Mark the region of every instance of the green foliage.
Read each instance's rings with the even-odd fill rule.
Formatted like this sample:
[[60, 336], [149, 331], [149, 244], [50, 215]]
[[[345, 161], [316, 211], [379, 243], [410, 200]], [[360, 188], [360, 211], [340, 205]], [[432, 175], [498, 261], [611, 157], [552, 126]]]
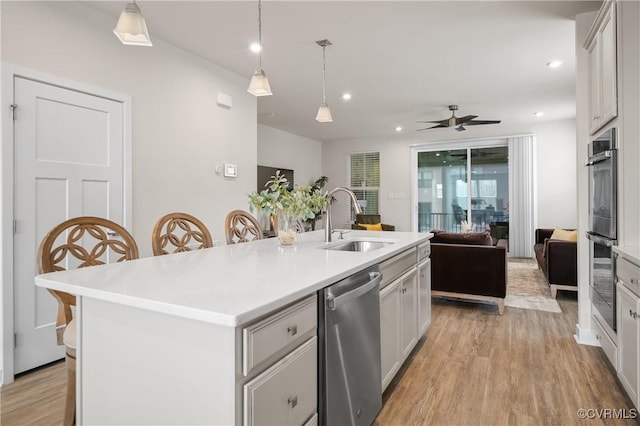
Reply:
[[265, 189], [259, 192], [254, 192], [248, 195], [249, 199], [249, 206], [252, 213], [255, 210], [264, 212], [268, 214], [276, 214], [279, 212], [304, 220], [314, 219], [326, 209], [327, 201], [327, 192], [321, 190], [328, 179], [324, 176], [310, 186], [305, 185], [301, 186], [297, 186], [292, 190], [287, 189], [289, 182], [285, 176], [278, 170], [274, 176], [265, 184]]

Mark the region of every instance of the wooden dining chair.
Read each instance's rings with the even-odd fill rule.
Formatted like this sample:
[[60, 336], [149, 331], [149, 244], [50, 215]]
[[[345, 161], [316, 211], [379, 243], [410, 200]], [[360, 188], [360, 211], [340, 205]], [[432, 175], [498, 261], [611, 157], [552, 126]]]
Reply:
[[255, 240], [259, 240], [263, 238], [263, 231], [257, 220], [248, 212], [241, 210], [234, 210], [227, 214], [225, 221], [225, 234], [227, 244], [243, 243]]
[[[40, 273], [54, 272], [72, 268], [80, 268], [135, 259], [139, 256], [136, 242], [126, 229], [107, 219], [96, 217], [84, 216], [67, 220], [56, 226], [43, 238], [38, 251], [38, 268]], [[65, 345], [67, 373], [67, 386], [64, 425], [74, 425], [76, 393], [75, 385], [76, 357], [76, 328], [71, 307], [76, 305], [76, 297], [70, 293], [48, 289], [58, 302], [58, 313], [56, 325], [57, 340], [59, 345]]]
[[186, 213], [177, 212], [168, 214], [160, 218], [156, 223], [152, 232], [152, 249], [154, 256], [164, 255], [172, 253], [181, 252], [213, 247], [214, 243], [210, 233], [205, 224], [195, 217]]

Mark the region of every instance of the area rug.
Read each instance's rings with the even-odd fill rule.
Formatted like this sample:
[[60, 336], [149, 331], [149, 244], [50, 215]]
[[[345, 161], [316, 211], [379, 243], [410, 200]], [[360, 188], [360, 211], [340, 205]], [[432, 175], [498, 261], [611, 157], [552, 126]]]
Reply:
[[510, 258], [508, 262], [508, 277], [507, 294], [505, 300], [505, 306], [517, 308], [528, 309], [560, 313], [562, 312], [559, 305], [556, 300], [551, 297], [550, 288], [544, 276], [543, 272], [539, 270], [535, 260], [526, 258]]

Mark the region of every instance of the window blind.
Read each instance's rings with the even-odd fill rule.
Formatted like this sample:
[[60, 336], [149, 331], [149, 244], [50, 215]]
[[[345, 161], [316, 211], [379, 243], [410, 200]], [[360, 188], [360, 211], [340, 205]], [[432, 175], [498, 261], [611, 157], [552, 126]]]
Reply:
[[[354, 153], [349, 155], [349, 188], [353, 191], [361, 206], [364, 213], [369, 214], [379, 214], [379, 200], [380, 174], [380, 159], [379, 152], [369, 152], [367, 153]], [[351, 221], [355, 221], [355, 212], [352, 201], [350, 204], [350, 215]]]

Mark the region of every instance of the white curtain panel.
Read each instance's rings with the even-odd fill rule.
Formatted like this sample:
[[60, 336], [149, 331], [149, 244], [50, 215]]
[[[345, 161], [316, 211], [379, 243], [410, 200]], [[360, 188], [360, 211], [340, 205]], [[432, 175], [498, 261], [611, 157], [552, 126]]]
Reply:
[[513, 257], [533, 257], [534, 195], [533, 166], [535, 135], [508, 138], [509, 158], [509, 255]]

